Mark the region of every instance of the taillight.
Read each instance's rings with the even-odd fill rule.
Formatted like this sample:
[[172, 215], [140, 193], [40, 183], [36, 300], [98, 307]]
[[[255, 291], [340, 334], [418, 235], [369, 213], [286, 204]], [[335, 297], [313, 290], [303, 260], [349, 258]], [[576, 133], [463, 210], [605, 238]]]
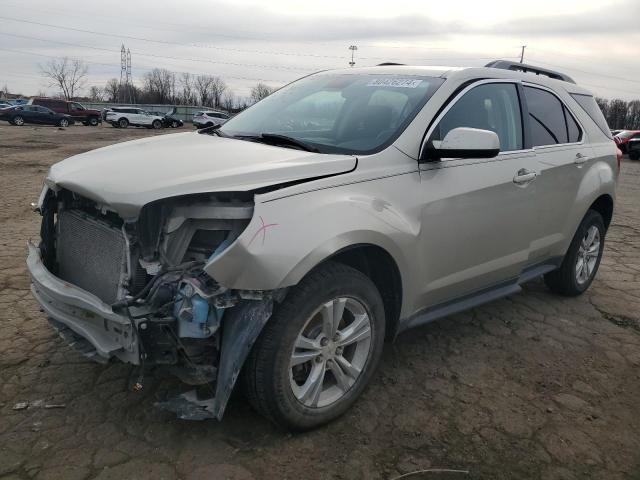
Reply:
[[616, 148], [616, 156], [618, 168], [618, 171], [620, 171], [621, 163], [623, 158], [623, 154], [621, 150], [618, 148]]

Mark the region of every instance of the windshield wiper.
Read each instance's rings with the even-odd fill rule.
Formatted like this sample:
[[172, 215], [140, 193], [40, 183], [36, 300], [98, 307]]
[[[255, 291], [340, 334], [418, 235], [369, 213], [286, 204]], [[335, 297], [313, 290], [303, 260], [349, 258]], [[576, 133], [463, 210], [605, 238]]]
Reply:
[[307, 143], [292, 137], [278, 134], [268, 133], [262, 133], [258, 135], [235, 135], [234, 138], [264, 143], [276, 146], [280, 146], [299, 149], [310, 152], [321, 153], [319, 149]]
[[273, 140], [277, 145], [282, 143], [297, 147], [305, 151], [317, 153], [321, 153], [319, 149], [305, 142], [289, 136], [277, 134], [269, 133], [263, 133], [259, 136], [266, 140]]
[[219, 131], [219, 130], [222, 125], [223, 124], [217, 124], [211, 126], [200, 129], [198, 129], [198, 133], [201, 134], [211, 134], [211, 133], [221, 137], [227, 137], [227, 135], [226, 135]]

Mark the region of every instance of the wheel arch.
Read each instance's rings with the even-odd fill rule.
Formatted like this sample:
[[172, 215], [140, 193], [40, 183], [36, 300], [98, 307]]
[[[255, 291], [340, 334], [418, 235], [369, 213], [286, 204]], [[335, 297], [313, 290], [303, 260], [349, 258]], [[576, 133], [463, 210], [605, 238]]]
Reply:
[[400, 270], [393, 256], [383, 248], [377, 245], [363, 243], [351, 245], [343, 248], [321, 261], [318, 266], [330, 261], [341, 263], [356, 269], [368, 277], [374, 284], [380, 293], [385, 309], [386, 331], [386, 338], [394, 338], [399, 322], [402, 305], [403, 286]]
[[601, 195], [590, 205], [589, 210], [594, 210], [601, 214], [603, 218], [605, 224], [605, 228], [607, 231], [609, 227], [612, 220], [613, 214], [614, 203], [613, 199], [610, 195], [606, 193]]

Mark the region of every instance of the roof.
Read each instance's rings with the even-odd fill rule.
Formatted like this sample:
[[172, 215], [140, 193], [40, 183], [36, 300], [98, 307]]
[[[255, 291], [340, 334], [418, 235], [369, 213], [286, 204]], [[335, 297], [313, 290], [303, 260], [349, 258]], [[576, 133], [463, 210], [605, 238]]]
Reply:
[[[433, 76], [437, 77], [464, 81], [482, 78], [487, 79], [516, 79], [553, 88], [563, 87], [567, 92], [591, 95], [591, 92], [573, 83], [529, 72], [514, 71], [502, 68], [484, 67], [467, 67], [431, 66], [388, 65], [369, 67], [357, 67], [334, 70], [329, 70], [319, 73], [356, 74], [377, 74]], [[549, 71], [544, 68], [540, 71]]]

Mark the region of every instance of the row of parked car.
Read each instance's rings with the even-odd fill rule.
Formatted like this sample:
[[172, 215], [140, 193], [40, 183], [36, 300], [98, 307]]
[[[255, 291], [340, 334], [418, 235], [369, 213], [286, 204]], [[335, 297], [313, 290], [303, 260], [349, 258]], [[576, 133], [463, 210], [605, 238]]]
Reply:
[[[104, 121], [117, 128], [126, 128], [130, 126], [136, 126], [156, 129], [165, 128], [178, 128], [183, 126], [184, 122], [175, 115], [177, 110], [175, 107], [167, 113], [157, 112], [150, 112], [136, 107], [115, 107], [107, 108], [102, 111], [87, 108], [77, 102], [47, 98], [33, 98], [27, 104], [13, 105], [0, 103], [0, 120], [4, 120], [14, 125], [35, 124], [54, 125], [62, 127], [66, 127], [75, 123], [92, 126], [97, 126]], [[226, 113], [208, 110], [196, 112], [193, 117], [193, 124], [197, 129], [225, 123], [230, 117]]]
[[627, 153], [631, 160], [640, 160], [640, 130], [618, 130], [612, 132], [614, 135], [614, 139], [618, 147], [623, 153]]

